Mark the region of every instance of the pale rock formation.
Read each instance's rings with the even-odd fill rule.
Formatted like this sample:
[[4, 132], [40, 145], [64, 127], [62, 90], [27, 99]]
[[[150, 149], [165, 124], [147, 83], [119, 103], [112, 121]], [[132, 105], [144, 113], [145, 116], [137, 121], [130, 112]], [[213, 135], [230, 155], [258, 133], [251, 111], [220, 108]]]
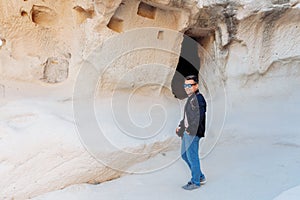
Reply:
[[[268, 105], [268, 99], [273, 98], [283, 99], [287, 97], [292, 109], [299, 96], [300, 28], [300, 2], [295, 0], [269, 0], [265, 1], [247, 0], [224, 1], [220, 0], [144, 0], [94, 0], [57, 1], [43, 0], [20, 1], [14, 0], [2, 0], [0, 4], [0, 98], [1, 102], [0, 145], [1, 154], [0, 159], [0, 199], [23, 199], [78, 183], [98, 183], [119, 177], [131, 166], [165, 151], [178, 147], [178, 141], [172, 137], [174, 131], [172, 126], [178, 122], [177, 105], [170, 92], [165, 90], [165, 86], [169, 87], [176, 67], [182, 37], [173, 37], [165, 29], [184, 32], [193, 37], [202, 45], [199, 51], [201, 62], [200, 76], [203, 81], [202, 89], [209, 103], [217, 102], [216, 107], [223, 111], [225, 106], [229, 114], [237, 110], [245, 98], [261, 98], [264, 105]], [[166, 46], [178, 55], [149, 49], [131, 52], [114, 60], [109, 67], [103, 65], [101, 77], [100, 90], [112, 95], [112, 91], [122, 90], [125, 94], [136, 89], [140, 96], [153, 97], [169, 104], [164, 108], [172, 114], [164, 130], [166, 133], [158, 139], [134, 144], [125, 142], [123, 147], [141, 155], [133, 158], [118, 151], [112, 152], [107, 150], [104, 143], [97, 151], [111, 161], [113, 166], [120, 166], [121, 172], [106, 167], [89, 154], [80, 142], [76, 133], [71, 102], [73, 89], [81, 64], [88, 63], [96, 64], [93, 55], [96, 48], [103, 46], [106, 39], [134, 29], [148, 26], [162, 28], [157, 33], [157, 40], [166, 41]], [[220, 126], [212, 124], [209, 129], [210, 135], [207, 139], [207, 145], [218, 136], [217, 130]], [[158, 63], [168, 66], [167, 70], [161, 70], [151, 63]], [[144, 85], [146, 80], [161, 85]], [[222, 114], [218, 120], [209, 118], [209, 123], [222, 120]], [[104, 126], [115, 126], [108, 119]], [[143, 64], [149, 64], [149, 68], [137, 68]], [[110, 108], [104, 104], [101, 111]], [[216, 111], [209, 110], [209, 117]], [[124, 48], [120, 45], [111, 49]]]

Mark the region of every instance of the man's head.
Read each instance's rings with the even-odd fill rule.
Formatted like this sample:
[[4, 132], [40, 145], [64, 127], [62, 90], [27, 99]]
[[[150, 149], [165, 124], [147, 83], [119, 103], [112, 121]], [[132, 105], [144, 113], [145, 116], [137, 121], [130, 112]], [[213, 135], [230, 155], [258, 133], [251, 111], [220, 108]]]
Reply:
[[189, 75], [191, 76], [186, 76], [185, 79], [184, 88], [188, 96], [192, 95], [194, 93], [198, 90], [198, 77], [195, 75]]

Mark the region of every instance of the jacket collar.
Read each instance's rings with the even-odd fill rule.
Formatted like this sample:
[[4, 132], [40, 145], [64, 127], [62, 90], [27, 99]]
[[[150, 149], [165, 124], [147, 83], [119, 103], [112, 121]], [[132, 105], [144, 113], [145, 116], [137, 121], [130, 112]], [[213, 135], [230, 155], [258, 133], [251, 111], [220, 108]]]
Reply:
[[188, 97], [188, 99], [191, 99], [200, 93], [198, 89], [193, 93], [193, 94]]

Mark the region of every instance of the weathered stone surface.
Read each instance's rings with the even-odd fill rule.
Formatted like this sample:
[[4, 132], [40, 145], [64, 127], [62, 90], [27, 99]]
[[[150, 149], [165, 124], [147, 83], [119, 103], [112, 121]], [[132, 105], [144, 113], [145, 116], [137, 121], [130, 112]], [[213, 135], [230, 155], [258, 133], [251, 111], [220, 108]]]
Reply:
[[[44, 88], [36, 93], [0, 82], [0, 95], [1, 105], [5, 105], [11, 98], [22, 98], [27, 93], [36, 97], [42, 91], [50, 91], [58, 98], [71, 99], [73, 87], [82, 63], [86, 61], [93, 63], [88, 56], [109, 38], [137, 28], [148, 27], [157, 27], [184, 32], [193, 37], [201, 44], [202, 48], [199, 52], [201, 68], [200, 75], [205, 82], [201, 87], [207, 97], [213, 101], [218, 90], [224, 85], [229, 99], [228, 107], [250, 96], [279, 98], [296, 94], [299, 90], [300, 64], [300, 1], [272, 0], [267, 1], [251, 0], [232, 1], [218, 0], [147, 0], [143, 1], [135, 0], [67, 0], [63, 1], [35, 0], [30, 1], [2, 0], [0, 4], [0, 81], [22, 81], [28, 84], [39, 85]], [[78, 183], [98, 183], [118, 177], [122, 174], [98, 164], [82, 146], [73, 133], [68, 132], [73, 126], [65, 125], [75, 121], [55, 116], [47, 109], [40, 108], [35, 112], [35, 105], [29, 105], [30, 111], [15, 104], [1, 107], [1, 111], [0, 140], [1, 162], [0, 199], [22, 199]], [[142, 87], [142, 95], [149, 93], [159, 95], [165, 94], [162, 87], [143, 85], [146, 79], [169, 86], [173, 74], [166, 71], [157, 75], [157, 70], [151, 70], [151, 63], [160, 63], [174, 71], [179, 56], [151, 49], [130, 52], [123, 56], [114, 60], [109, 67], [101, 66], [106, 71], [102, 75], [100, 87], [102, 91], [111, 92], [120, 89], [125, 91]], [[177, 53], [182, 40], [178, 38], [170, 38], [166, 31], [160, 30], [157, 34], [158, 41], [165, 41]], [[58, 123], [54, 126], [67, 127], [56, 130], [51, 125], [42, 131], [40, 126], [27, 130], [30, 124], [38, 123], [40, 118]], [[148, 152], [158, 147], [152, 144], [138, 146], [134, 150], [138, 152]], [[148, 158], [142, 157], [136, 160], [131, 159], [126, 168]], [[159, 148], [169, 144], [170, 140], [158, 142]], [[139, 70], [138, 65], [149, 64], [149, 68]], [[114, 49], [121, 49], [125, 44], [115, 44]], [[116, 152], [113, 158], [120, 158]], [[57, 84], [57, 88], [53, 88], [53, 84]], [[68, 52], [70, 56], [63, 56]], [[28, 137], [32, 141], [25, 141]], [[12, 115], [8, 112], [16, 112]]]
[[52, 58], [48, 58], [46, 62], [42, 65], [44, 65], [44, 75], [42, 80], [49, 83], [57, 83], [65, 81], [68, 77], [69, 66], [69, 62], [66, 59], [62, 58], [58, 58], [50, 57]]

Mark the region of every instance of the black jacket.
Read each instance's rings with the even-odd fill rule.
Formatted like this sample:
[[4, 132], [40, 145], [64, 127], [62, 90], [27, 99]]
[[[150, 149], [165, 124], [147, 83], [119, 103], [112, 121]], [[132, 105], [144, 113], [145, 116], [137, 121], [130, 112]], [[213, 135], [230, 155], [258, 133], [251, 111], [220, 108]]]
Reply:
[[[196, 135], [201, 138], [205, 136], [205, 132], [206, 114], [206, 102], [202, 94], [197, 90], [195, 93], [188, 97], [184, 110], [184, 114], [183, 118], [180, 122], [179, 126], [181, 131], [179, 132], [183, 132], [185, 130], [191, 134], [189, 135]], [[185, 117], [185, 113], [186, 115], [188, 123], [188, 127], [185, 127], [185, 122], [184, 124]]]

